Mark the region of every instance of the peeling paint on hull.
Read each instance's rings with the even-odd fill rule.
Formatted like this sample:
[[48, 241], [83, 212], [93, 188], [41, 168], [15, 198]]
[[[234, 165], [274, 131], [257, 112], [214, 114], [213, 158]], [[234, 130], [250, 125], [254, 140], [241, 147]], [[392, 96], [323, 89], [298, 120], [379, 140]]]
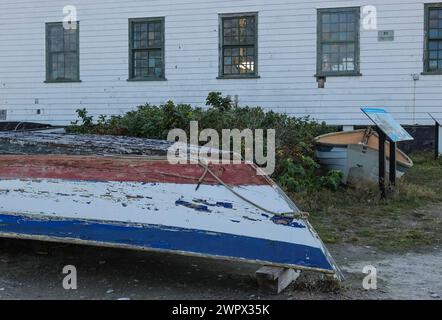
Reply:
[[[222, 186], [210, 185], [202, 185], [197, 191], [195, 185], [189, 184], [118, 182], [73, 181], [61, 180], [30, 180], [16, 179], [14, 180], [0, 180], [0, 213], [14, 213], [46, 218], [50, 220], [59, 218], [122, 223], [132, 223], [140, 225], [158, 225], [220, 233], [228, 233], [277, 241], [301, 244], [314, 247], [320, 247], [319, 242], [311, 234], [303, 221], [297, 220], [297, 227], [276, 223], [272, 216], [264, 217], [262, 211], [236, 197], [228, 190]], [[238, 186], [233, 189], [246, 198], [281, 213], [293, 210], [274, 186]], [[210, 212], [198, 210], [202, 198], [208, 203], [230, 203], [231, 206], [210, 207]], [[188, 203], [188, 206], [179, 205], [180, 202]], [[235, 219], [241, 223], [231, 222]]]
[[[226, 184], [222, 185], [200, 165], [171, 165], [163, 158], [169, 144], [152, 140], [83, 136], [36, 134], [15, 134], [0, 136], [0, 143], [6, 154], [0, 156], [0, 237], [31, 239], [164, 252], [211, 258], [244, 261], [260, 264], [333, 273], [339, 271], [320, 239], [306, 219], [282, 216], [287, 213], [299, 213], [299, 209], [274, 183], [270, 178], [257, 175], [255, 166], [245, 163], [233, 165], [209, 165], [213, 173]], [[112, 154], [103, 156], [93, 155], [98, 151]], [[143, 157], [126, 156], [134, 153]], [[144, 157], [154, 155], [155, 159]]]

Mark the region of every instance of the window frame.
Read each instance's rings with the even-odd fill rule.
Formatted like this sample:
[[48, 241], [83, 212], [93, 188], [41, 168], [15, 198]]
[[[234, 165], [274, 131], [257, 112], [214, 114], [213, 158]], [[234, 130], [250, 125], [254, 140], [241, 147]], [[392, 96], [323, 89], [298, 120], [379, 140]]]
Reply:
[[[316, 77], [328, 77], [357, 76], [361, 76], [360, 67], [360, 31], [361, 7], [340, 7], [338, 8], [323, 8], [317, 9], [317, 46]], [[323, 41], [322, 40], [322, 15], [325, 13], [334, 13], [347, 12], [350, 11], [355, 11], [357, 19], [355, 33], [355, 59], [354, 63], [355, 67], [353, 71], [322, 71], [322, 56], [323, 55], [322, 48]], [[350, 41], [341, 41], [344, 43]]]
[[77, 54], [77, 75], [78, 75], [77, 79], [73, 79], [57, 80], [51, 79], [51, 73], [52, 69], [50, 61], [50, 54], [49, 31], [50, 26], [63, 25], [63, 22], [49, 22], [45, 23], [45, 37], [46, 69], [46, 76], [45, 83], [74, 83], [81, 82], [80, 71], [80, 21], [76, 21], [77, 25], [77, 29], [76, 35], [77, 37], [76, 42], [77, 46], [76, 50]]
[[[218, 75], [217, 79], [256, 79], [260, 78], [258, 71], [258, 65], [259, 67], [258, 58], [258, 36], [259, 32], [258, 28], [259, 24], [258, 22], [259, 12], [241, 12], [239, 13], [225, 13], [219, 14], [219, 20], [218, 24], [219, 32], [219, 66]], [[224, 69], [224, 32], [223, 23], [225, 18], [239, 18], [242, 17], [254, 17], [255, 24], [254, 45], [254, 74], [224, 75]]]
[[[429, 57], [430, 49], [429, 51], [430, 36], [429, 38], [430, 22], [430, 9], [437, 8], [442, 9], [442, 2], [438, 3], [428, 3], [424, 4], [424, 49], [423, 66], [423, 70], [422, 75], [442, 75], [442, 69], [431, 71], [429, 67], [430, 60]], [[439, 40], [442, 41], [442, 38]]]
[[[165, 29], [165, 17], [148, 17], [144, 18], [130, 18], [128, 22], [129, 24], [129, 57], [128, 55], [129, 67], [128, 74], [129, 76], [127, 81], [167, 81], [166, 74], [165, 47], [166, 30]], [[162, 43], [161, 47], [162, 53], [162, 77], [155, 76], [137, 77], [134, 76], [134, 65], [133, 50], [135, 50], [133, 47], [133, 24], [141, 22], [161, 22]]]

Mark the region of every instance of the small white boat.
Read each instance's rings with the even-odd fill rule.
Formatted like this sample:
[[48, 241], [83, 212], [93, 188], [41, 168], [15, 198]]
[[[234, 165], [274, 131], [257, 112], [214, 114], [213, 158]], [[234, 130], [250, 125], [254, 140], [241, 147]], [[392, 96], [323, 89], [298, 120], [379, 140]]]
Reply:
[[[378, 178], [378, 164], [379, 138], [377, 133], [371, 129], [365, 130], [363, 129], [354, 131], [333, 133], [320, 136], [315, 139], [316, 149], [316, 156], [321, 164], [331, 170], [341, 171], [344, 175], [343, 179], [343, 183], [353, 183], [362, 180], [376, 182]], [[397, 177], [401, 178], [409, 168], [413, 167], [413, 161], [401, 150], [397, 148], [396, 155], [396, 161]], [[387, 164], [386, 175], [389, 175], [389, 142], [386, 142], [386, 152]]]

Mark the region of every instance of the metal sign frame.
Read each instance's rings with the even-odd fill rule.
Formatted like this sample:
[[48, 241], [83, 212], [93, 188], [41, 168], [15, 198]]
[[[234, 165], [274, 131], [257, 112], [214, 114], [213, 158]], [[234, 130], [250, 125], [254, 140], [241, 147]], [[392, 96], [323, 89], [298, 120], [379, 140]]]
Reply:
[[[361, 110], [376, 126], [379, 138], [379, 156], [378, 160], [379, 170], [379, 187], [382, 198], [386, 198], [386, 185], [385, 181], [386, 171], [386, 142], [389, 141], [389, 152], [390, 156], [389, 167], [389, 182], [391, 186], [396, 186], [396, 162], [397, 142], [402, 141], [409, 141], [414, 139], [385, 109], [367, 108], [361, 108]], [[379, 119], [372, 116], [374, 114], [385, 114], [386, 116], [383, 123]]]
[[440, 124], [439, 120], [430, 113], [427, 114], [434, 120], [435, 124], [435, 158], [436, 160], [439, 159], [440, 155], [439, 142], [440, 144]]

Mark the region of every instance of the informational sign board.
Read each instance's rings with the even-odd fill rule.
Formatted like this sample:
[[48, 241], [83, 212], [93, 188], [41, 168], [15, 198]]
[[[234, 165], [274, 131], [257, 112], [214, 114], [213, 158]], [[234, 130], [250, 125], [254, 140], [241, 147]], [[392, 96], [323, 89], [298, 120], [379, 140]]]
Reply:
[[439, 115], [437, 116], [433, 114], [429, 113], [427, 114], [437, 123], [441, 124], [442, 122], [442, 117]]
[[414, 139], [385, 109], [375, 108], [362, 108], [361, 110], [370, 118], [379, 129], [383, 131], [390, 140], [395, 143], [402, 141], [410, 141]]

